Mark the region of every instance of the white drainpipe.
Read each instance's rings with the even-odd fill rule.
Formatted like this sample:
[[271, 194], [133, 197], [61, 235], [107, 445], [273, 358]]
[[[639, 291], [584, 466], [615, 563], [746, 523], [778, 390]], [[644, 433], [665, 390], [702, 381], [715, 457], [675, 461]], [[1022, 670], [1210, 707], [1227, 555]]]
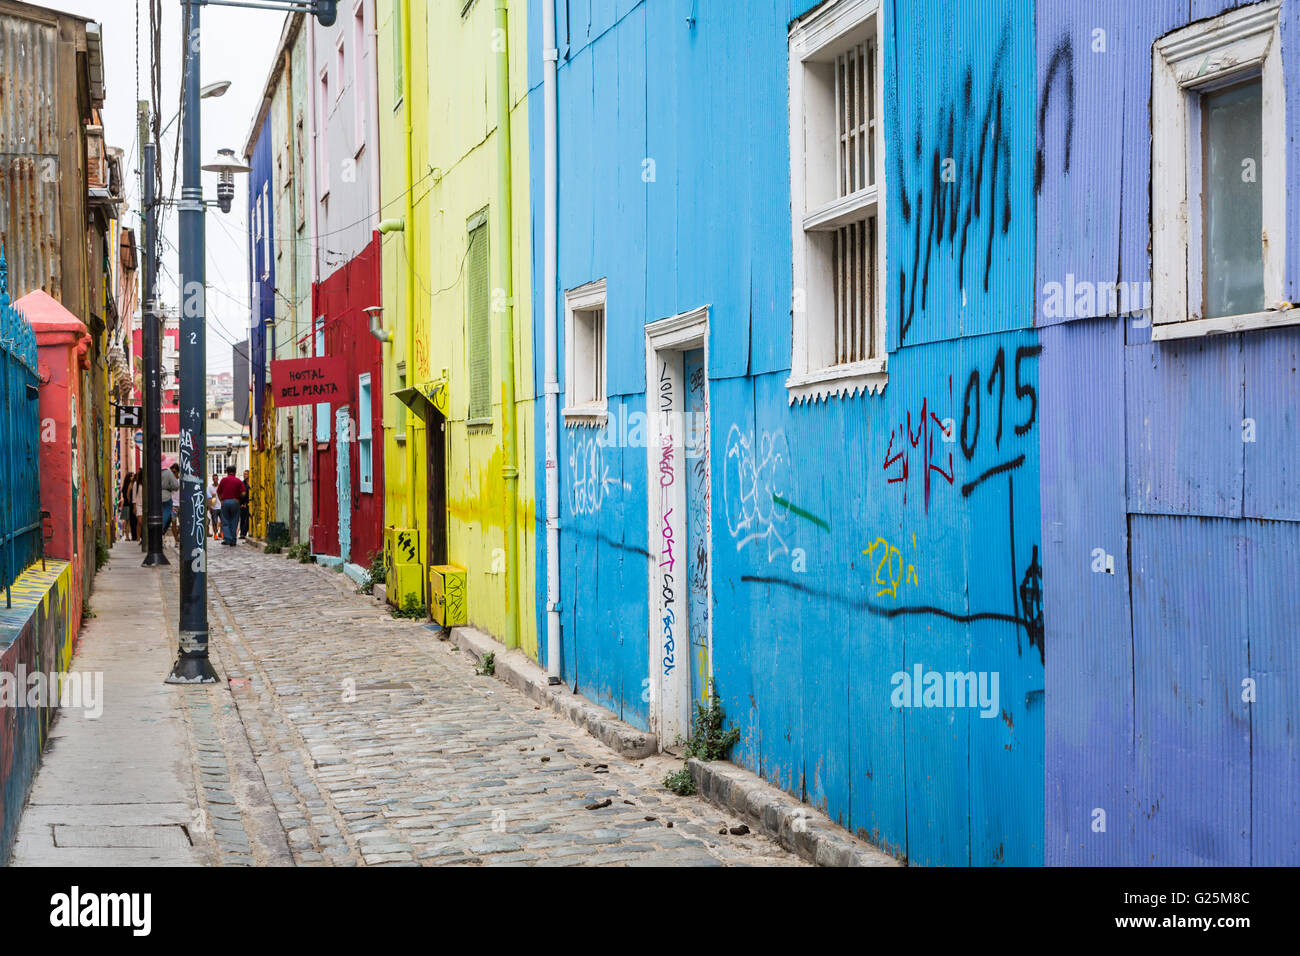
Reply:
[[555, 0], [543, 0], [544, 124], [544, 259], [543, 272], [544, 308], [546, 531], [547, 672], [550, 684], [561, 683], [561, 666], [559, 538], [558, 421], [557, 317], [556, 301], [557, 289], [557, 94], [556, 89], [558, 54], [556, 39]]

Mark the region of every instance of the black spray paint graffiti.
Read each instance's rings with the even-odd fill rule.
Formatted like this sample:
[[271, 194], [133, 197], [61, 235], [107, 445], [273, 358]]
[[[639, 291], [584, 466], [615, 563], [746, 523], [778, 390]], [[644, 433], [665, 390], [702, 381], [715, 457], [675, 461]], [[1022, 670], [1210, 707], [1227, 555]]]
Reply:
[[[914, 131], [915, 183], [909, 182], [903, 149], [895, 151], [899, 206], [903, 223], [912, 229], [911, 263], [899, 269], [900, 311], [900, 344], [905, 340], [917, 307], [918, 286], [922, 311], [926, 308], [931, 256], [936, 249], [948, 244], [958, 263], [958, 286], [964, 288], [967, 246], [980, 235], [972, 226], [984, 232], [983, 289], [988, 290], [996, 233], [1008, 234], [1011, 222], [1010, 142], [1004, 122], [1003, 77], [1011, 26], [1004, 22], [990, 77], [977, 98], [972, 67], [967, 65], [963, 77], [960, 103], [947, 103], [936, 118], [927, 154], [919, 125]], [[904, 142], [895, 110], [895, 142]]]
[[1065, 116], [1063, 163], [1063, 173], [1069, 173], [1072, 148], [1075, 97], [1074, 84], [1074, 66], [1072, 45], [1069, 35], [1065, 34], [1058, 41], [1050, 58], [1039, 99], [1037, 118], [1038, 124], [1038, 144], [1035, 166], [1035, 195], [1041, 192], [1045, 171], [1044, 145], [1047, 141], [1046, 122], [1055, 84], [1064, 78]]
[[[973, 460], [980, 436], [983, 402], [980, 392], [980, 370], [976, 368], [970, 372], [965, 390], [960, 435], [960, 443], [963, 455], [969, 463]], [[1026, 381], [1022, 365], [1028, 359], [1035, 359], [1041, 351], [1041, 345], [1017, 347], [1014, 363], [1014, 384], [1017, 401], [1028, 402], [1027, 418], [1013, 426], [1016, 437], [1026, 435], [1035, 423], [1037, 410], [1037, 396], [1033, 385]], [[995, 451], [999, 451], [1003, 434], [1006, 382], [1006, 352], [999, 346], [987, 379], [987, 393], [992, 397], [995, 380], [998, 386], [996, 430], [993, 436]], [[969, 497], [972, 491], [982, 483], [996, 475], [1012, 471], [1024, 464], [1026, 456], [1022, 453], [983, 470], [978, 476], [962, 485], [961, 492], [964, 497]]]
[[[1042, 602], [1042, 573], [1036, 544], [1023, 574], [1016, 553], [1014, 472], [1026, 463], [1026, 453], [1003, 452], [1002, 440], [1027, 436], [1036, 424], [1038, 404], [1035, 367], [1041, 344], [1016, 346], [1008, 381], [1008, 351], [999, 345], [985, 373], [979, 364], [967, 374], [959, 428], [951, 419], [941, 419], [934, 409], [941, 406], [924, 399], [915, 430], [910, 411], [904, 424], [891, 431], [883, 462], [886, 473], [896, 466], [886, 481], [904, 484], [904, 503], [910, 474], [909, 452], [920, 451], [925, 478], [925, 511], [929, 513], [930, 473], [934, 471], [950, 484], [954, 484], [953, 454], [939, 451], [947, 456], [947, 472], [935, 460], [935, 441], [958, 442], [964, 462], [980, 469], [961, 485], [961, 495], [968, 500], [977, 489], [999, 474], [1007, 477], [1006, 505], [1010, 547], [1011, 605], [1014, 613], [985, 612], [962, 615], [928, 605], [886, 609], [870, 603], [855, 605], [891, 617], [898, 613], [931, 613], [957, 621], [1004, 620], [1024, 629], [1031, 647], [1037, 647], [1042, 660], [1044, 633]], [[949, 407], [952, 402], [953, 380], [948, 377]]]

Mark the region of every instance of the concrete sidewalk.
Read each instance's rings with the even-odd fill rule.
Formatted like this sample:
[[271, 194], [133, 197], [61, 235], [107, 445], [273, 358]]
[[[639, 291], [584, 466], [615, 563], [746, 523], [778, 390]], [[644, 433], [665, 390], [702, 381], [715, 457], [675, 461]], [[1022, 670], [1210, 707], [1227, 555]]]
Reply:
[[72, 674], [102, 673], [103, 714], [93, 719], [81, 708], [60, 711], [19, 828], [11, 865], [194, 865], [204, 863], [204, 845], [189, 838], [198, 816], [189, 736], [178, 690], [162, 683], [174, 659], [174, 641], [165, 618], [158, 579], [172, 580], [166, 569], [143, 569], [137, 543], [122, 541], [113, 548], [111, 561], [97, 575], [91, 606], [96, 616], [85, 622], [74, 654]]
[[[142, 554], [136, 542], [119, 541], [112, 549], [110, 563], [98, 573], [90, 605], [94, 613], [83, 625], [72, 664], [73, 676], [102, 674], [102, 714], [94, 718], [84, 709], [63, 709], [57, 719], [20, 824], [10, 865], [145, 866], [291, 864], [289, 849], [225, 683], [185, 688], [163, 683], [176, 657], [177, 552], [167, 543], [168, 568], [141, 568]], [[213, 664], [224, 678], [224, 668], [214, 647]]]

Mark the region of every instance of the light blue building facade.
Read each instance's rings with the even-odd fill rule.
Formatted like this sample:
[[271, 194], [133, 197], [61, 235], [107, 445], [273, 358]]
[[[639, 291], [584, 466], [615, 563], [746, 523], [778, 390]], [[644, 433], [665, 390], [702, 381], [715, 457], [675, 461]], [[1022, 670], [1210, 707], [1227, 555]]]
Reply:
[[[1028, 0], [972, 5], [902, 0], [755, 0], [736, 11], [711, 0], [583, 0], [557, 5], [558, 281], [545, 283], [542, 4], [530, 5], [530, 140], [538, 436], [544, 434], [543, 313], [553, 295], [560, 355], [558, 443], [561, 670], [567, 684], [670, 746], [712, 688], [742, 736], [731, 758], [910, 863], [956, 865], [1242, 860], [1237, 825], [1148, 811], [1146, 796], [1171, 801], [1153, 780], [1176, 780], [1190, 807], [1260, 802], [1246, 846], [1267, 837], [1296, 861], [1296, 732], [1280, 718], [1297, 693], [1295, 599], [1267, 600], [1298, 569], [1295, 330], [1235, 333], [1192, 344], [1153, 342], [1131, 317], [1059, 313], [1067, 281], [1149, 280], [1152, 42], [1214, 10], [1172, 2], [1159, 15], [1113, 3], [1088, 16]], [[1169, 703], [1200, 679], [1227, 693], [1250, 676], [1277, 696], [1243, 715]], [[1227, 422], [1239, 432], [1252, 381], [1272, 427], [1268, 447], [1228, 448]], [[1231, 739], [1233, 779], [1211, 783], [1190, 758]], [[1285, 297], [1296, 300], [1296, 191], [1286, 199]], [[1207, 604], [1208, 575], [1236, 568], [1236, 596]], [[1287, 2], [1279, 24], [1284, 64], [1293, 62], [1296, 4]], [[538, 568], [546, 568], [545, 481], [538, 478]], [[538, 573], [538, 633], [545, 633], [548, 593]], [[1141, 431], [1152, 415], [1177, 423], [1167, 432]], [[1101, 27], [1115, 56], [1089, 51]], [[1300, 169], [1293, 134], [1279, 148]]]

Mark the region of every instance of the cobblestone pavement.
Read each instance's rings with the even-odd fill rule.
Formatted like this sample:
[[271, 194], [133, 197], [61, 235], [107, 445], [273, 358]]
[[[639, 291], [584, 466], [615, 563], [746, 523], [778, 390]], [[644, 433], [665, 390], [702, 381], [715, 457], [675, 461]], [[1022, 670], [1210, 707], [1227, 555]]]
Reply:
[[[215, 545], [209, 549], [210, 621], [214, 656], [228, 681], [257, 766], [296, 863], [322, 865], [806, 865], [762, 834], [718, 834], [736, 821], [698, 797], [677, 797], [658, 783], [678, 762], [667, 757], [626, 761], [579, 729], [491, 677], [476, 675], [472, 660], [419, 622], [393, 619], [379, 603], [360, 595], [346, 575], [244, 546], [232, 549]], [[247, 852], [233, 827], [224, 834], [223, 862], [245, 862]], [[190, 708], [191, 728], [203, 753], [204, 713]], [[220, 785], [224, 768], [200, 759], [200, 772]], [[217, 827], [232, 826], [228, 814], [215, 814]]]

